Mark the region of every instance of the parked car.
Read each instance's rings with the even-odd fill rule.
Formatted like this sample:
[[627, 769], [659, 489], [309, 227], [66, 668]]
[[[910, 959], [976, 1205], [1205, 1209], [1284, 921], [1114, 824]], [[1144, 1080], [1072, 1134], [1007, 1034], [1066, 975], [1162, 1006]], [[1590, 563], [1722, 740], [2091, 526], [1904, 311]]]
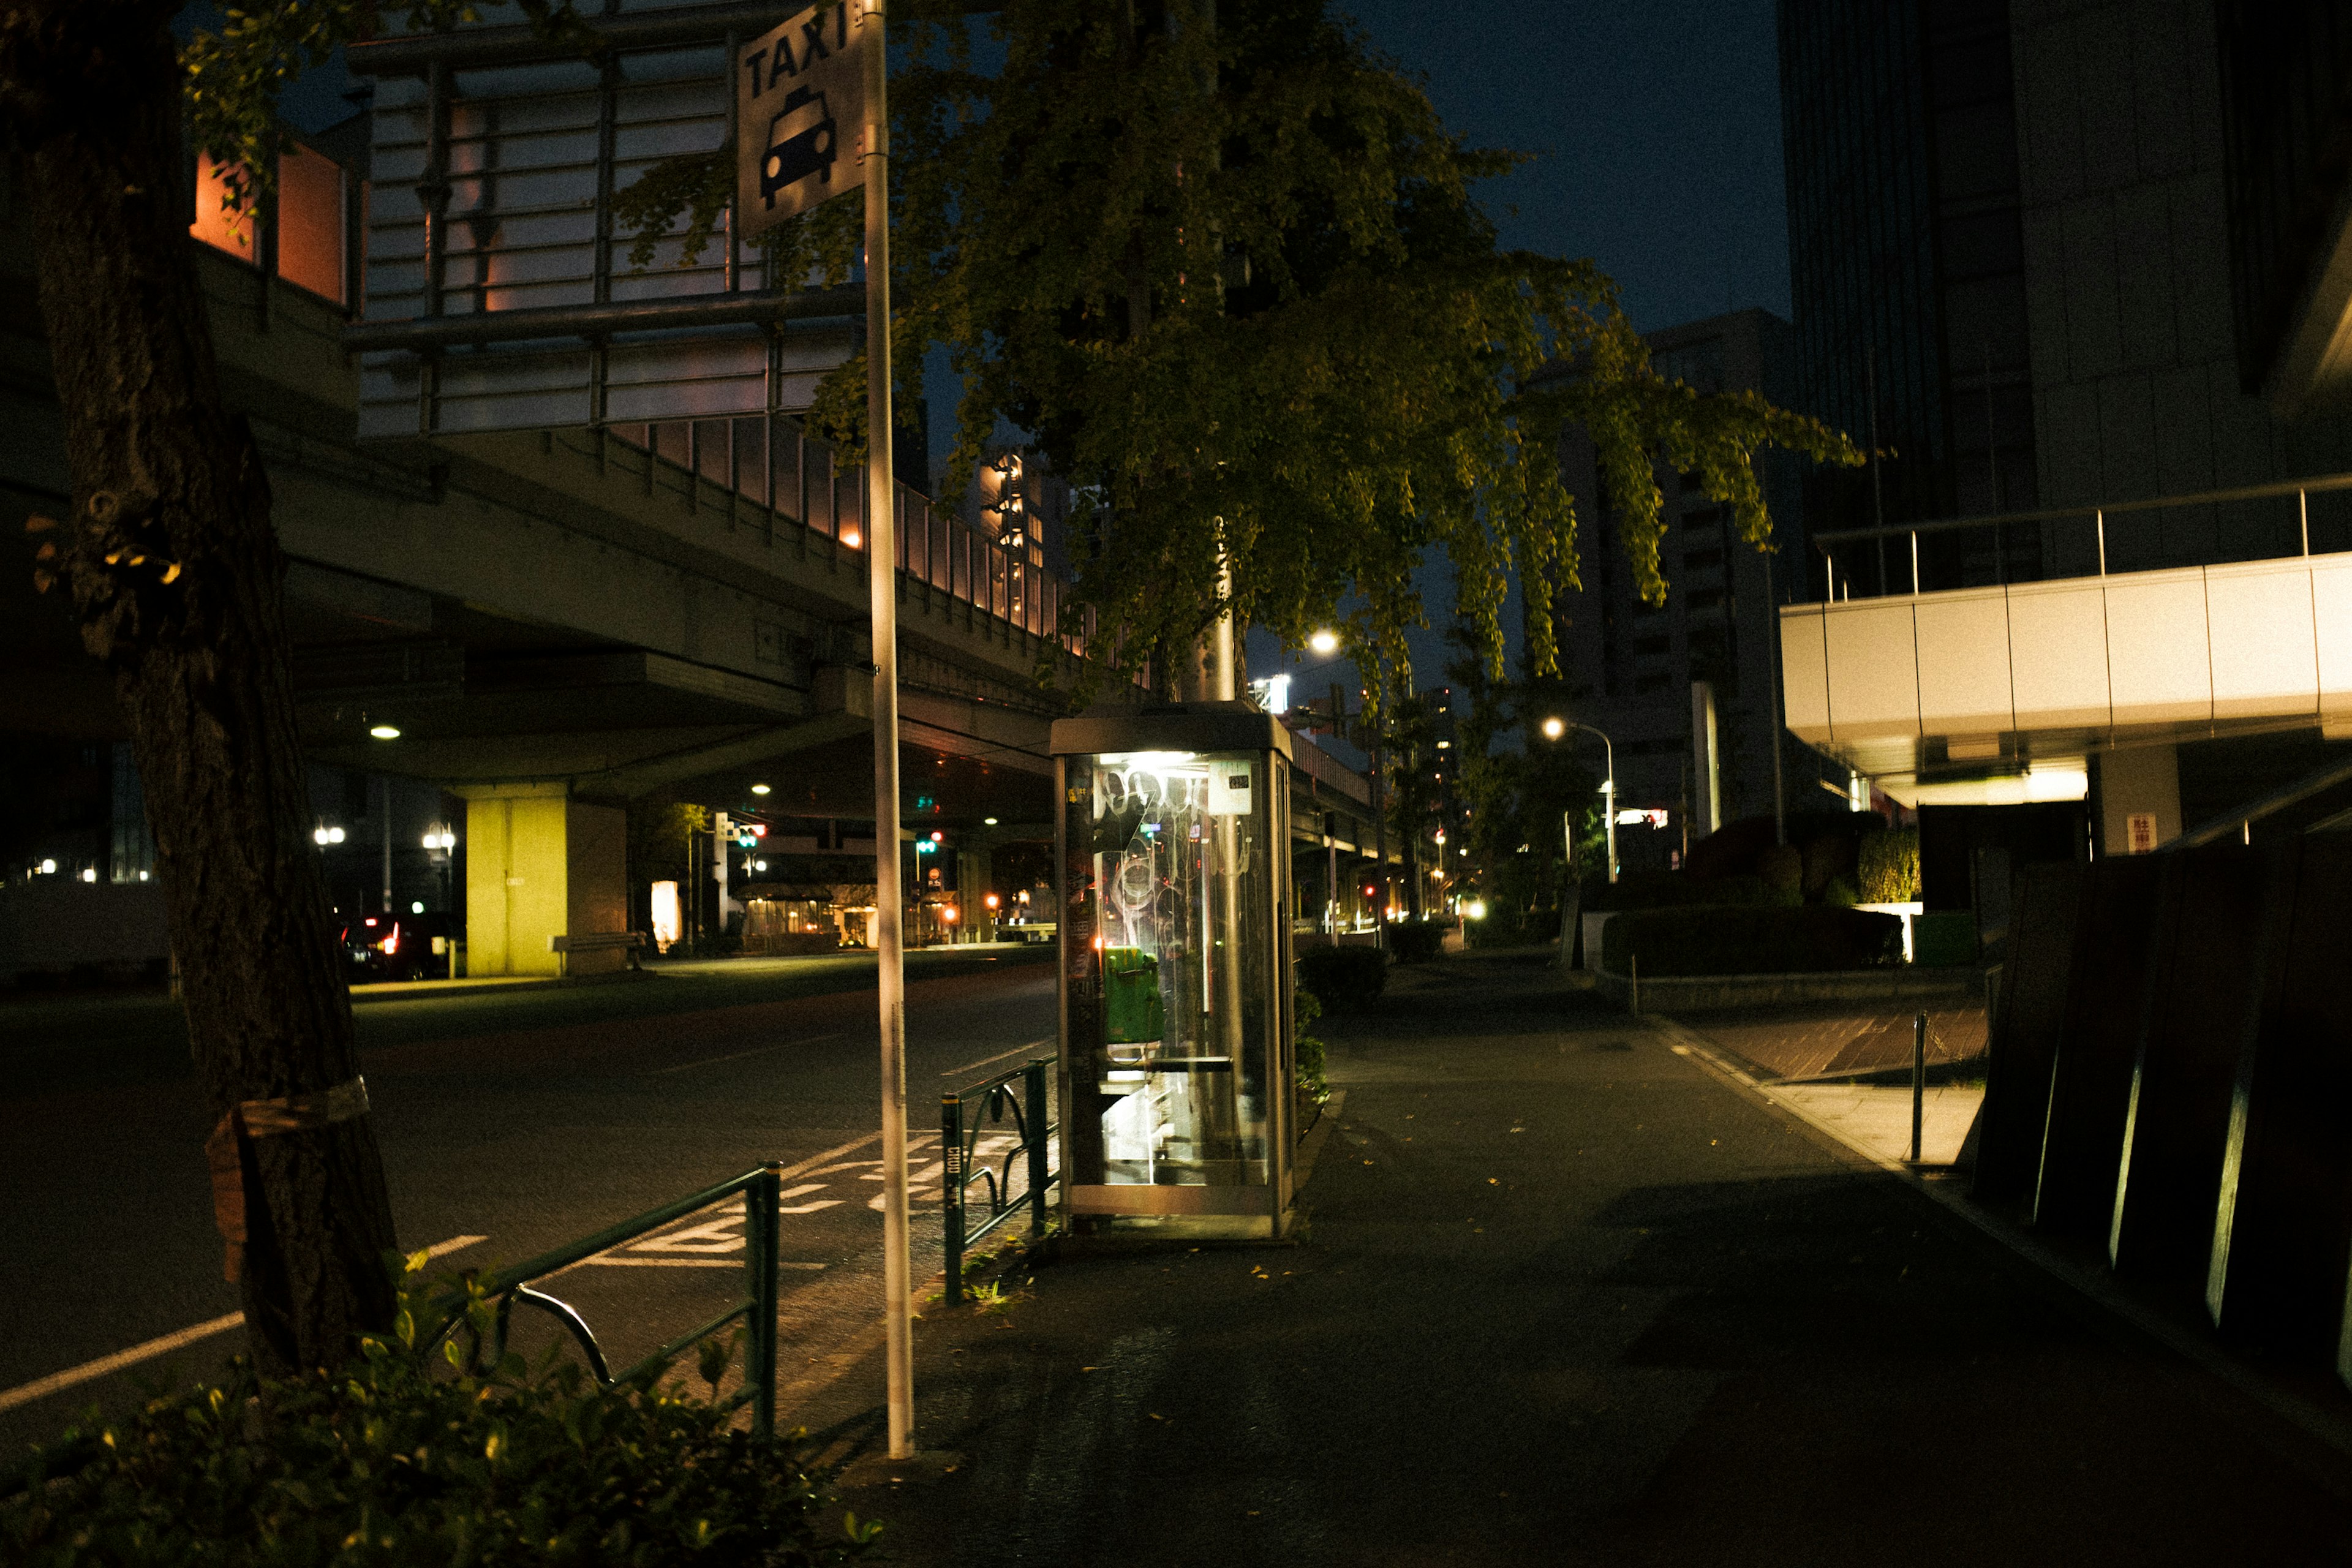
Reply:
[[359, 984], [450, 977], [454, 945], [451, 918], [444, 913], [398, 916], [371, 916], [345, 921], [340, 937], [347, 984]]

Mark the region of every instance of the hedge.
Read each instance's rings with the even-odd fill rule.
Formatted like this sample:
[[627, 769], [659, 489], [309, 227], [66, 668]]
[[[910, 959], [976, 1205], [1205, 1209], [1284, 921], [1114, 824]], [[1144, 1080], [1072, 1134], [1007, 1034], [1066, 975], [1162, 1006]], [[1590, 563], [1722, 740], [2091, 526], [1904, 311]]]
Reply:
[[1340, 1012], [1370, 1001], [1384, 990], [1388, 959], [1379, 948], [1367, 945], [1314, 948], [1299, 953], [1295, 961], [1297, 984], [1313, 994], [1327, 1011]]
[[1766, 908], [1717, 906], [1634, 911], [1619, 915], [1604, 927], [1602, 965], [1612, 974], [1625, 975], [1637, 957], [1643, 977], [1820, 972], [1860, 969], [1901, 962], [1901, 921], [1893, 915], [1832, 907]]
[[1440, 955], [1445, 927], [1434, 921], [1423, 920], [1394, 923], [1386, 928], [1384, 939], [1391, 957], [1398, 964], [1431, 962]]
[[1776, 901], [1762, 877], [1744, 875], [1702, 879], [1674, 871], [1626, 874], [1615, 884], [1588, 879], [1582, 886], [1580, 910], [1585, 914], [1675, 908], [1737, 906], [1760, 907]]
[[[95, 1450], [90, 1462], [0, 1503], [0, 1561], [32, 1568], [398, 1568], [432, 1563], [482, 1568], [812, 1568], [861, 1556], [876, 1532], [852, 1517], [828, 1532], [825, 1498], [808, 1472], [808, 1453], [798, 1435], [761, 1437], [735, 1426], [733, 1412], [671, 1385], [666, 1372], [603, 1390], [555, 1350], [535, 1368], [512, 1352], [487, 1370], [467, 1365], [458, 1342], [488, 1332], [492, 1308], [467, 1280], [466, 1331], [442, 1344], [453, 1366], [434, 1370], [420, 1252], [408, 1264], [394, 1333], [365, 1339], [341, 1371], [263, 1381], [240, 1359], [225, 1381], [157, 1395], [131, 1415], [66, 1434], [58, 1451]], [[715, 1393], [730, 1347], [707, 1342], [698, 1369]]]

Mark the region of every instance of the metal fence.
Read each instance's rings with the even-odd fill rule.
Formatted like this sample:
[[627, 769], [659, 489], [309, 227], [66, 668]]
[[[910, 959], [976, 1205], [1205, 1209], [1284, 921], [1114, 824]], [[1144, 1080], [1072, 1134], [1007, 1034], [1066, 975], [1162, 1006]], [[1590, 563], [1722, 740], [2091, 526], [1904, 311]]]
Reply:
[[[743, 1320], [748, 1330], [742, 1388], [722, 1404], [729, 1409], [751, 1403], [754, 1431], [764, 1437], [774, 1430], [781, 1165], [770, 1163], [481, 1278], [475, 1283], [481, 1295], [497, 1302], [489, 1359], [494, 1363], [503, 1353], [514, 1307], [519, 1303], [550, 1314], [578, 1343], [598, 1384], [608, 1388], [652, 1372], [690, 1347]], [[710, 1320], [677, 1337], [620, 1373], [613, 1372], [592, 1330], [572, 1306], [530, 1286], [535, 1281], [737, 1194], [744, 1195], [746, 1241], [745, 1295]], [[424, 1342], [427, 1352], [462, 1326], [463, 1302], [443, 1302], [446, 1319]]]
[[1831, 602], [2219, 563], [2284, 558], [2352, 548], [2352, 475], [2338, 474], [2107, 504], [2075, 506], [1816, 532], [1811, 537], [1815, 557], [1796, 594], [1800, 602]]
[[[963, 1260], [967, 1248], [1025, 1209], [1033, 1240], [1045, 1229], [1047, 1195], [1062, 1173], [1049, 1170], [1050, 1141], [1058, 1125], [1049, 1121], [1046, 1080], [1058, 1058], [1045, 1055], [960, 1092], [941, 1096], [942, 1194], [946, 1300], [953, 1305], [963, 1301]], [[1012, 1146], [1003, 1151], [1001, 1165], [993, 1166], [974, 1158], [984, 1126], [1002, 1125], [1009, 1115], [1017, 1138]], [[975, 1181], [984, 1185], [986, 1218], [973, 1227], [968, 1191]], [[1016, 1159], [1025, 1159], [1025, 1187], [1016, 1197], [1011, 1183]], [[1012, 1087], [1016, 1079], [1022, 1085], [1017, 1098]]]

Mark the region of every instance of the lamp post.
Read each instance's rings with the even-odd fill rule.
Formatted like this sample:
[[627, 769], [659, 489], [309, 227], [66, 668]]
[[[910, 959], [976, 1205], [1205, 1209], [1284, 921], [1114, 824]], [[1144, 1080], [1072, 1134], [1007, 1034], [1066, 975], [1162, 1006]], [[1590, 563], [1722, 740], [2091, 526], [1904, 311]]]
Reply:
[[[1543, 720], [1542, 730], [1547, 739], [1558, 741], [1570, 729], [1584, 731], [1602, 740], [1604, 745], [1606, 778], [1603, 787], [1605, 801], [1604, 828], [1609, 882], [1618, 881], [1619, 867], [1616, 841], [1616, 794], [1613, 766], [1613, 744], [1606, 733], [1594, 726], [1553, 716]], [[1570, 813], [1564, 813], [1563, 821], [1568, 852], [1572, 857], [1573, 844]]]

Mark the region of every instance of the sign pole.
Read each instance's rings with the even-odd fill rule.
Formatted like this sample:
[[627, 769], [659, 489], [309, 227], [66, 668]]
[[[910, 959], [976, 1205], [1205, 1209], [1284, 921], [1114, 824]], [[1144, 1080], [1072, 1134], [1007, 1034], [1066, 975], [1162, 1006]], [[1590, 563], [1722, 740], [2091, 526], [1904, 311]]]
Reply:
[[911, 1458], [913, 1416], [909, 1230], [900, 844], [896, 600], [896, 535], [889, 286], [886, 0], [864, 0], [859, 23], [866, 85], [863, 156], [865, 201], [868, 451], [865, 541], [868, 555], [872, 637], [878, 1005], [880, 1035], [888, 1447], [892, 1460]]

